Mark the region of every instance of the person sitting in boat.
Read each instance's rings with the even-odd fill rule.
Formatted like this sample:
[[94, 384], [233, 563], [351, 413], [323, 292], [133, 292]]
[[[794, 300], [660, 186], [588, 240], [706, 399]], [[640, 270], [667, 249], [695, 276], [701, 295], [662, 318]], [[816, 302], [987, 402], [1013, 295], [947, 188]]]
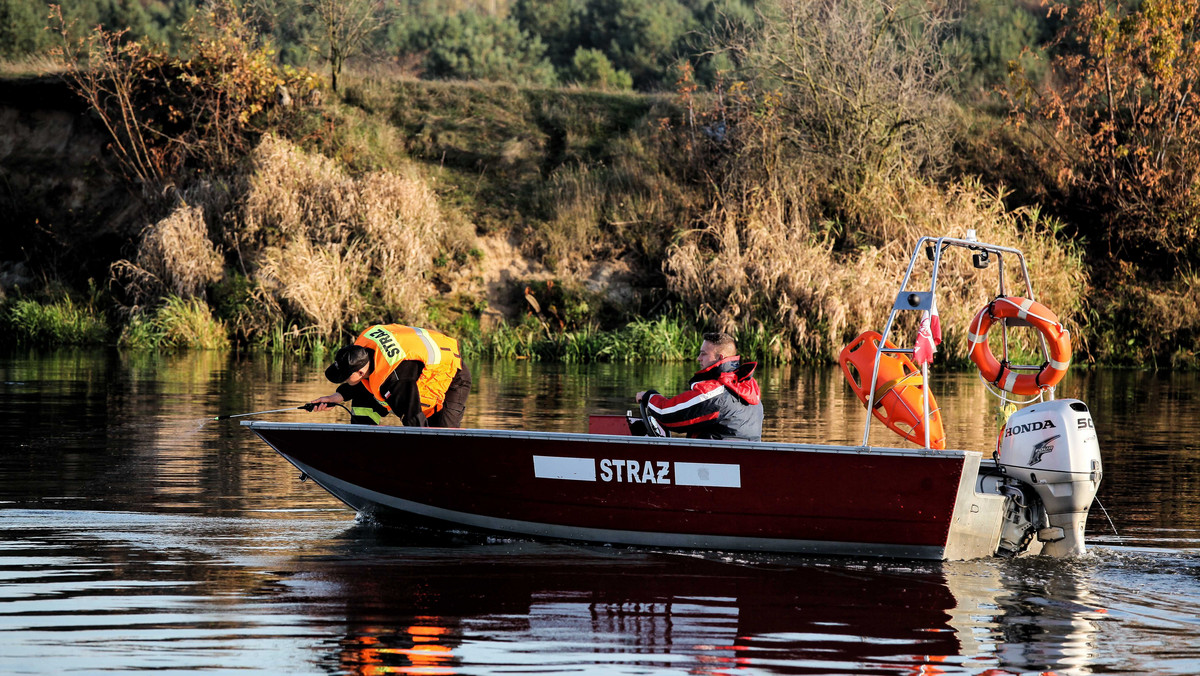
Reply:
[[460, 427], [471, 384], [470, 374], [460, 355], [457, 340], [432, 330], [392, 324], [371, 326], [359, 335], [353, 344], [340, 349], [325, 373], [328, 380], [339, 385], [335, 393], [314, 399], [314, 411], [321, 411], [347, 400], [351, 401], [351, 424], [378, 424], [389, 412], [397, 414], [405, 426]]
[[[726, 333], [706, 333], [703, 338], [697, 360], [701, 367], [689, 380], [689, 390], [670, 398], [651, 391], [646, 402], [647, 414], [657, 419], [666, 431], [685, 433], [692, 438], [761, 440], [763, 413], [759, 384], [753, 377], [757, 362], [742, 362], [738, 354], [735, 340]], [[634, 397], [640, 405], [648, 392], [640, 390]]]

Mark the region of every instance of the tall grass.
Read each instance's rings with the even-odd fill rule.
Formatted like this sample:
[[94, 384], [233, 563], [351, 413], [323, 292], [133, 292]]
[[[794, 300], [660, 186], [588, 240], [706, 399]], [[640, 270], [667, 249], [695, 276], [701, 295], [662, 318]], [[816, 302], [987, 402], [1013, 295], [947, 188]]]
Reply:
[[301, 328], [294, 324], [287, 326], [281, 323], [276, 323], [267, 334], [261, 337], [257, 346], [266, 351], [275, 354], [307, 355], [319, 359], [324, 355], [336, 351], [341, 345], [341, 339], [321, 334], [313, 327]]
[[31, 346], [96, 345], [102, 344], [107, 340], [109, 329], [103, 315], [90, 305], [80, 305], [68, 298], [46, 303], [26, 298], [17, 298], [5, 306], [0, 313], [0, 344]]
[[[643, 362], [655, 363], [692, 361], [696, 358], [704, 331], [693, 322], [675, 314], [649, 319], [637, 319], [611, 331], [604, 331], [588, 326], [573, 330], [556, 332], [531, 317], [519, 323], [503, 324], [491, 330], [460, 335], [460, 344], [470, 357], [498, 360], [526, 359], [575, 363], [615, 362], [620, 363]], [[734, 333], [742, 360], [773, 364], [782, 363], [782, 333], [761, 325]]]
[[172, 295], [165, 298], [162, 304], [151, 310], [134, 315], [124, 329], [119, 340], [119, 345], [130, 348], [219, 350], [229, 348], [229, 341], [225, 325], [213, 317], [206, 303], [198, 298], [186, 299]]
[[[357, 287], [366, 276], [367, 266], [351, 243], [341, 247], [315, 243], [305, 238], [296, 238], [280, 246], [267, 247], [261, 254], [255, 280], [278, 301], [286, 303], [291, 312], [305, 319], [305, 323], [319, 334], [326, 336], [334, 335], [346, 322], [356, 316], [363, 303]], [[277, 324], [286, 317], [262, 317]]]
[[13, 59], [0, 59], [0, 77], [18, 77], [39, 76], [62, 73], [65, 69], [65, 65], [61, 60], [45, 54], [35, 54]]
[[[1055, 239], [1056, 223], [1043, 220], [1037, 210], [1006, 208], [1001, 196], [970, 180], [944, 189], [915, 179], [876, 188], [869, 198], [864, 195], [856, 208], [863, 221], [873, 223], [873, 232], [855, 250], [841, 251], [811, 229], [808, 222], [785, 219], [771, 205], [750, 199], [739, 212], [730, 204], [712, 214], [706, 227], [685, 237], [673, 248], [667, 263], [671, 288], [723, 329], [736, 333], [739, 326], [757, 321], [780, 327], [783, 336], [772, 340], [767, 351], [783, 361], [825, 361], [834, 359], [844, 344], [866, 329], [882, 330], [914, 246], [921, 235], [962, 237], [973, 228], [981, 240], [1020, 248], [1026, 253], [1037, 299], [1065, 320], [1074, 335], [1080, 335], [1085, 272], [1079, 250]], [[995, 268], [984, 273], [973, 268], [967, 255], [946, 256], [939, 274], [938, 300], [944, 333], [943, 353], [960, 362], [967, 357], [967, 327], [972, 316], [997, 293]], [[909, 289], [929, 288], [929, 267], [920, 260]], [[1026, 295], [1017, 269], [1009, 266], [1008, 293]], [[899, 327], [911, 334], [911, 321]]]
[[[547, 219], [535, 225], [544, 263], [563, 274], [578, 273], [591, 260], [612, 257], [617, 253], [632, 250], [657, 258], [662, 256], [671, 238], [688, 219], [688, 213], [701, 198], [696, 189], [674, 180], [656, 165], [672, 158], [659, 156], [639, 136], [611, 142], [616, 156], [604, 163], [569, 165], [557, 169], [546, 182], [537, 187], [538, 207]], [[650, 128], [647, 124], [642, 134], [649, 142]]]
[[[710, 208], [694, 217], [694, 229], [678, 231], [664, 263], [669, 286], [701, 318], [730, 333], [752, 326], [764, 352], [783, 361], [827, 361], [835, 359], [842, 346], [866, 329], [882, 330], [916, 241], [922, 236], [963, 236], [973, 228], [981, 240], [1021, 248], [1027, 254], [1036, 297], [1079, 331], [1086, 274], [1080, 250], [1060, 237], [1060, 223], [1042, 218], [1037, 209], [1007, 207], [1002, 190], [985, 187], [976, 179], [943, 176], [944, 158], [953, 141], [948, 114], [953, 105], [945, 91], [947, 72], [937, 37], [945, 17], [917, 6], [883, 7], [865, 0], [829, 4], [786, 0], [758, 40], [739, 46], [749, 61], [761, 65], [760, 76], [750, 83], [732, 83], [719, 98], [697, 102], [696, 122], [686, 121], [673, 128], [677, 154], [692, 161], [680, 164], [680, 175], [712, 184]], [[965, 361], [967, 324], [974, 313], [996, 293], [995, 266], [984, 274], [972, 267], [968, 255], [948, 256], [939, 272], [938, 303], [944, 329], [943, 358]], [[909, 288], [929, 288], [929, 265], [920, 266]], [[899, 336], [915, 334], [915, 313], [906, 313]], [[1010, 265], [1007, 292], [1025, 295], [1024, 288], [1013, 289], [1015, 269]], [[778, 327], [780, 336], [766, 339], [765, 327]]]
[[684, 361], [694, 358], [701, 339], [701, 332], [684, 319], [672, 316], [661, 316], [655, 319], [637, 319], [613, 331], [601, 331], [592, 326], [585, 326], [574, 330], [556, 331], [533, 316], [514, 324], [507, 323], [473, 336], [459, 338], [466, 353], [477, 358], [504, 359], [525, 359], [574, 363], [613, 362], [659, 362]]
[[1126, 366], [1157, 369], [1164, 368], [1196, 370], [1200, 365], [1200, 316], [1192, 310], [1200, 301], [1200, 275], [1193, 272], [1182, 274], [1170, 282], [1148, 283], [1143, 279], [1136, 279], [1137, 271], [1131, 267], [1123, 271], [1125, 278], [1113, 281], [1113, 292], [1095, 296], [1088, 304], [1085, 314], [1089, 321], [1088, 332], [1092, 342], [1090, 349], [1098, 361]]

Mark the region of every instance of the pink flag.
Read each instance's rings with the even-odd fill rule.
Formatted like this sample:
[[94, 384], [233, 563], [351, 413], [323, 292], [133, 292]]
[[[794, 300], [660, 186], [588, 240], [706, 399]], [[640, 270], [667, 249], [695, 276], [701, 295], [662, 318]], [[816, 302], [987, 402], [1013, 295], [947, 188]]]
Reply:
[[940, 344], [942, 341], [942, 335], [939, 316], [935, 298], [931, 306], [932, 309], [930, 318], [931, 322], [931, 334], [935, 346]]
[[[936, 326], [936, 319], [931, 319], [931, 313], [927, 310], [923, 314], [920, 322], [914, 347], [913, 358], [917, 364], [923, 366], [932, 362], [937, 343], [941, 341], [936, 339], [931, 326]], [[936, 318], [936, 313], [932, 317]]]

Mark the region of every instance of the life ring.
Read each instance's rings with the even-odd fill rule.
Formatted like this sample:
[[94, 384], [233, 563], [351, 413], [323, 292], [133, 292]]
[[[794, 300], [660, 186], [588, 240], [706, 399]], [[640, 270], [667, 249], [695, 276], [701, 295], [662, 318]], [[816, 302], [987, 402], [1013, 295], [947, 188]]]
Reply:
[[[1054, 313], [1044, 306], [1032, 300], [1019, 297], [1002, 296], [982, 308], [975, 316], [970, 325], [968, 339], [970, 358], [976, 365], [985, 379], [1005, 391], [1019, 395], [1036, 395], [1045, 389], [1055, 386], [1065, 375], [1071, 360], [1071, 345], [1069, 332], [1063, 327]], [[992, 352], [987, 340], [987, 333], [996, 319], [1015, 319], [1027, 321], [1044, 337], [1049, 349], [1049, 358], [1036, 373], [1017, 373], [1011, 370], [1007, 362], [999, 362]]]
[[[916, 365], [905, 354], [882, 354], [879, 358], [879, 369], [876, 381], [873, 415], [900, 436], [922, 447], [925, 443], [925, 430], [922, 397], [927, 394], [922, 374]], [[882, 336], [874, 331], [867, 331], [843, 348], [838, 360], [849, 384], [862, 403], [866, 405], [872, 372]], [[945, 434], [940, 412], [932, 394], [928, 392], [929, 404], [929, 448], [945, 450]], [[892, 343], [885, 342], [886, 347], [896, 349]], [[856, 370], [851, 372], [850, 365]]]

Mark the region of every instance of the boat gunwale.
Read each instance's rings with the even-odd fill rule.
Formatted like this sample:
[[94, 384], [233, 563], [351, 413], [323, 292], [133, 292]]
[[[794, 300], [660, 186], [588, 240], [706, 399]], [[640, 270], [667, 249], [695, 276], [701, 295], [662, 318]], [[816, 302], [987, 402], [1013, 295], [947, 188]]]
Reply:
[[348, 423], [302, 423], [252, 420], [239, 423], [253, 431], [264, 430], [282, 430], [324, 432], [344, 432], [444, 437], [520, 439], [598, 444], [655, 444], [743, 451], [750, 450], [785, 452], [810, 452], [844, 454], [913, 457], [940, 459], [965, 458], [971, 455], [984, 455], [979, 451], [954, 449], [942, 450], [912, 448], [771, 442], [736, 440], [719, 440], [634, 436], [565, 432], [517, 430], [502, 430], [487, 428], [423, 428], [392, 425], [352, 425]]

